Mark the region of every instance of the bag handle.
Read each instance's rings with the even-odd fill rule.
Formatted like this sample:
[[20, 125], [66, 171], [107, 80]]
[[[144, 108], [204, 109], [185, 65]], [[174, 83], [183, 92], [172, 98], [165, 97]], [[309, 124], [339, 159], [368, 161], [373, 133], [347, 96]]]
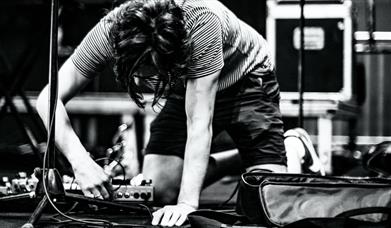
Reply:
[[362, 207], [364, 208], [359, 208], [346, 211], [339, 214], [334, 217], [345, 217], [343, 218], [351, 217], [359, 215], [369, 214], [378, 213], [387, 214], [391, 215], [391, 208], [389, 207]]
[[239, 215], [232, 211], [233, 212], [225, 211], [216, 211], [208, 209], [200, 209], [202, 210], [197, 210], [189, 214], [188, 216], [191, 227], [200, 228], [208, 227], [211, 228], [232, 227], [237, 224], [245, 223], [245, 224], [249, 223], [248, 219], [245, 216]]

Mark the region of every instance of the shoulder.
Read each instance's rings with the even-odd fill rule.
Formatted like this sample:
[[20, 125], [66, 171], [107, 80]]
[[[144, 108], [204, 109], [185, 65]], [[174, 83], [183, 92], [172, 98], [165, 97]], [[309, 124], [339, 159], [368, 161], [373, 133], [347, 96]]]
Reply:
[[182, 9], [184, 13], [185, 23], [186, 23], [186, 27], [191, 30], [192, 29], [201, 23], [203, 23], [208, 22], [210, 18], [214, 19], [215, 21], [219, 19], [218, 15], [216, 12], [215, 5], [217, 1], [215, 0], [185, 0], [182, 6]]

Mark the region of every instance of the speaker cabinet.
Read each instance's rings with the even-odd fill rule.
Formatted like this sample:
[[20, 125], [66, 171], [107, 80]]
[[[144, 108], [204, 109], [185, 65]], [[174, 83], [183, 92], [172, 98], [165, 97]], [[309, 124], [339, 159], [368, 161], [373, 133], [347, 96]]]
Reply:
[[[304, 31], [304, 76], [304, 99], [319, 100], [327, 99], [338, 100], [347, 100], [351, 98], [352, 94], [352, 32], [351, 1], [318, 1], [305, 4], [304, 9], [305, 24]], [[267, 30], [266, 37], [271, 47], [271, 51], [276, 64], [276, 74], [281, 87], [282, 95], [288, 98], [296, 99], [298, 96], [298, 70], [300, 43], [300, 6], [297, 1], [287, 1], [268, 0], [267, 5]]]

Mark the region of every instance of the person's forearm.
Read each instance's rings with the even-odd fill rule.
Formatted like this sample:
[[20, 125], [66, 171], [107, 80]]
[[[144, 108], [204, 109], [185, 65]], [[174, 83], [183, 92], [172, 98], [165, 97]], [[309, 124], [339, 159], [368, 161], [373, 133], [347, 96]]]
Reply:
[[192, 129], [194, 130], [189, 130], [188, 139], [186, 146], [182, 179], [180, 191], [178, 199], [178, 203], [184, 203], [194, 207], [197, 209], [199, 205], [199, 199], [207, 169], [210, 151], [211, 135], [211, 130], [204, 131], [206, 130]]
[[[64, 155], [65, 155], [72, 166], [76, 166], [81, 163], [86, 156], [89, 156], [73, 129], [71, 125], [70, 120], [66, 112], [63, 102], [60, 100], [58, 100], [56, 109], [56, 113], [55, 117], [56, 121], [55, 130], [55, 139], [56, 145]], [[48, 130], [48, 91], [47, 86], [41, 93], [38, 98], [37, 103], [37, 111], [39, 115], [43, 121]]]

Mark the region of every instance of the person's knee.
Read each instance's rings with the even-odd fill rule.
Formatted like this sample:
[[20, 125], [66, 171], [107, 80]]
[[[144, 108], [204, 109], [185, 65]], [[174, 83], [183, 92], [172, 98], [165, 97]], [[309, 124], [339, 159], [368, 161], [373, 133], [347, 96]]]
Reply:
[[279, 173], [283, 173], [287, 172], [287, 168], [286, 165], [274, 164], [259, 164], [261, 165], [256, 165], [246, 168], [246, 172], [250, 172], [258, 170], [266, 170], [272, 172]]
[[174, 186], [168, 182], [160, 181], [158, 184], [154, 185], [155, 201], [157, 203], [166, 205], [167, 204], [176, 204], [178, 195], [179, 193], [179, 188], [178, 186]]
[[154, 202], [161, 204], [172, 204], [176, 203], [179, 192], [181, 181], [183, 165], [182, 167], [183, 160], [181, 158], [174, 156], [166, 156], [150, 154], [145, 157], [144, 161], [143, 170], [144, 178], [152, 180], [152, 183], [154, 187]]

